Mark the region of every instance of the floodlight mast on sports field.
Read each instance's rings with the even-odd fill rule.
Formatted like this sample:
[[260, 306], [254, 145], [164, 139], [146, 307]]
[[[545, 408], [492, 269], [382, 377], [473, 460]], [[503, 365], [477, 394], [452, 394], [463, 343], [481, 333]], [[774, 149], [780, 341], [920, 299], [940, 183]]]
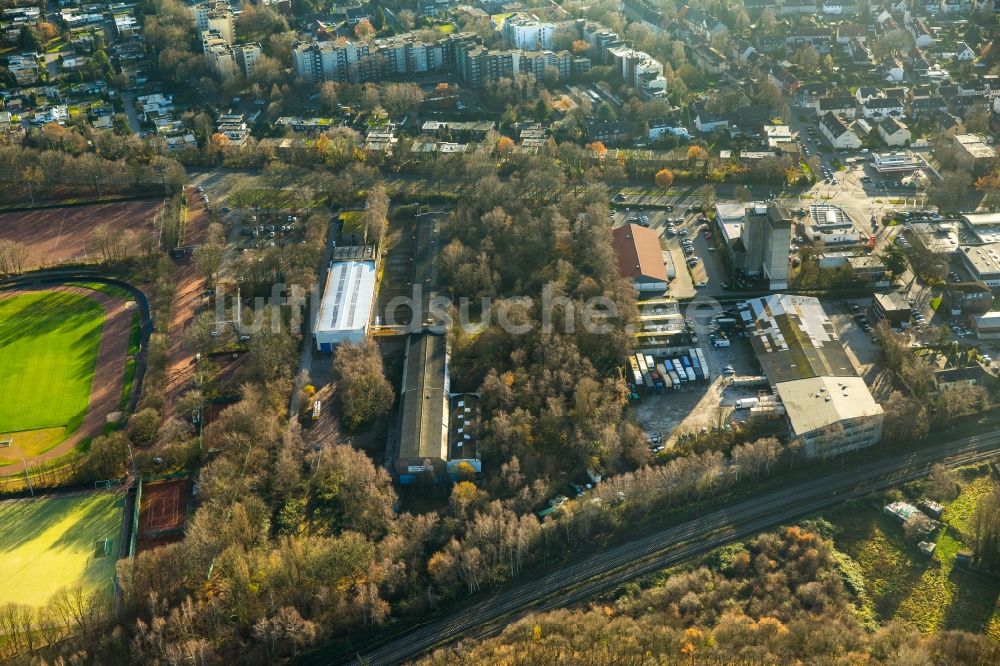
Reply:
[[21, 460], [23, 465], [27, 484], [28, 484], [31, 497], [34, 495], [33, 491], [33, 487], [25, 460], [22, 456]]

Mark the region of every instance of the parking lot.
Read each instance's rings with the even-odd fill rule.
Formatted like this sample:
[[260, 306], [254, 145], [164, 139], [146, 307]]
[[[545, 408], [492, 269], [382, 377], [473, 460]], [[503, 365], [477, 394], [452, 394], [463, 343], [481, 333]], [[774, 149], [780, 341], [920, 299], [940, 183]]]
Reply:
[[290, 243], [299, 242], [304, 242], [305, 224], [298, 216], [279, 214], [258, 213], [247, 215], [240, 231], [239, 250], [243, 252], [271, 247], [284, 247]]
[[[874, 213], [880, 220], [885, 211], [902, 208], [921, 208], [925, 203], [926, 198], [918, 188], [904, 186], [899, 175], [879, 175], [869, 164], [871, 153], [858, 151], [834, 151], [818, 129], [818, 120], [813, 109], [794, 108], [789, 125], [797, 134], [803, 149], [803, 159], [807, 161], [812, 157], [819, 157], [821, 164], [821, 172], [816, 174], [818, 182], [800, 197], [783, 199], [781, 203], [792, 208], [808, 207], [809, 203], [828, 203], [842, 207], [862, 230], [871, 233], [870, 217]], [[824, 170], [836, 179], [836, 183], [828, 182]], [[911, 149], [919, 154], [921, 149]]]
[[[759, 389], [752, 387], [737, 387], [729, 385], [733, 376], [757, 375], [760, 370], [748, 340], [738, 337], [734, 338], [730, 347], [722, 348], [713, 347], [704, 336], [700, 336], [699, 341], [711, 374], [711, 381], [688, 384], [677, 390], [668, 390], [662, 393], [644, 392], [639, 401], [632, 404], [637, 418], [648, 435], [661, 434], [665, 448], [670, 448], [680, 434], [727, 423], [735, 417], [739, 419], [748, 417], [748, 412], [733, 413], [733, 406], [737, 399], [755, 397]], [[731, 366], [734, 374], [724, 374], [724, 368]]]
[[[654, 230], [660, 235], [662, 248], [670, 254], [675, 270], [675, 276], [670, 282], [667, 295], [680, 299], [689, 299], [699, 295], [720, 295], [725, 293], [721, 286], [727, 279], [725, 268], [710, 238], [701, 232], [704, 223], [699, 221], [703, 213], [683, 208], [676, 210], [659, 210], [636, 207], [626, 207], [613, 213], [613, 228], [631, 221]], [[686, 251], [684, 240], [691, 240], [691, 249]], [[690, 259], [696, 260], [689, 264]]]
[[[879, 357], [881, 348], [863, 328], [863, 323], [868, 321], [867, 309], [872, 303], [872, 298], [863, 298], [848, 300], [824, 300], [822, 305], [858, 374], [864, 376], [870, 371]], [[859, 322], [854, 316], [865, 317]]]

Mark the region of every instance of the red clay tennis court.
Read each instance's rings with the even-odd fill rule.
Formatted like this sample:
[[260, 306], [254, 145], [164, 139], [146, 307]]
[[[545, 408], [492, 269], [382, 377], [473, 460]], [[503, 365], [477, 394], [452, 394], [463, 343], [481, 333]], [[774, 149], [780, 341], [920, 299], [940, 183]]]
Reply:
[[170, 532], [180, 532], [183, 528], [186, 516], [190, 482], [188, 478], [143, 483], [140, 508], [138, 537], [140, 541], [146, 538], [155, 539], [161, 537]]

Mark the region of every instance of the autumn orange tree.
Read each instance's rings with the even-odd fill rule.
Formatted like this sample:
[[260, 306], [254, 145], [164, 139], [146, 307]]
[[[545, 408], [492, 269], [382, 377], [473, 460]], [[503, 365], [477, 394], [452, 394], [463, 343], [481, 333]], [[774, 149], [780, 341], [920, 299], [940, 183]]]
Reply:
[[514, 141], [510, 137], [502, 136], [498, 141], [497, 145], [497, 149], [499, 153], [506, 155], [512, 152], [515, 145]]
[[994, 208], [1000, 205], [1000, 168], [989, 174], [978, 178], [975, 183], [976, 188], [984, 193], [982, 203], [982, 205], [988, 208]]
[[672, 171], [666, 168], [662, 168], [655, 175], [654, 180], [657, 186], [661, 187], [662, 189], [666, 190], [674, 183], [674, 175]]
[[365, 40], [375, 34], [375, 29], [371, 22], [366, 18], [362, 18], [355, 26], [354, 32], [356, 37], [360, 40]]
[[687, 158], [689, 162], [693, 164], [695, 161], [707, 159], [709, 155], [707, 151], [703, 146], [693, 145], [687, 149]]
[[587, 144], [587, 148], [593, 152], [595, 156], [602, 159], [605, 157], [608, 151], [604, 144], [600, 141], [594, 141], [594, 142]]

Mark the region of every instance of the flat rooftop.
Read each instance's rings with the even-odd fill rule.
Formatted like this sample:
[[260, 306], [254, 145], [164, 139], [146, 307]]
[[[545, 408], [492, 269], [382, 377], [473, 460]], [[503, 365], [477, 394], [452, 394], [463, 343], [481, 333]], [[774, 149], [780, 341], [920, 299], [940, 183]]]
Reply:
[[730, 244], [741, 237], [745, 217], [746, 204], [742, 203], [720, 203], [716, 205], [716, 220], [720, 227], [725, 241]]
[[963, 149], [971, 156], [977, 159], [984, 159], [996, 157], [997, 155], [993, 148], [983, 141], [983, 139], [977, 135], [971, 134], [960, 134], [954, 136], [954, 141], [962, 146]]
[[959, 251], [959, 238], [958, 227], [955, 222], [933, 221], [931, 222], [918, 222], [909, 224], [910, 229], [917, 236], [920, 243], [929, 251], [933, 253], [949, 253]]
[[341, 261], [332, 263], [327, 276], [327, 280], [314, 328], [314, 332], [327, 332], [364, 329], [368, 323], [374, 299], [376, 272], [374, 261]]
[[909, 312], [912, 308], [901, 293], [893, 291], [885, 293], [875, 293], [874, 299], [884, 312]]
[[802, 434], [825, 428], [842, 421], [866, 417], [876, 416], [883, 413], [882, 408], [876, 403], [863, 379], [859, 377], [821, 376], [778, 383], [777, 391], [795, 434]]
[[810, 216], [811, 226], [821, 229], [848, 228], [854, 228], [854, 222], [847, 213], [842, 209], [836, 206], [825, 204], [812, 204], [810, 207]]
[[822, 376], [847, 377], [856, 375], [855, 369], [841, 343], [829, 318], [817, 298], [785, 294], [747, 300], [752, 318], [751, 343], [764, 373], [772, 384]]
[[976, 317], [974, 318], [976, 330], [989, 330], [1000, 329], [1000, 312], [992, 311]]
[[1000, 243], [989, 243], [991, 244], [969, 246], [967, 245], [960, 248], [962, 253], [975, 270], [980, 275], [995, 274], [1000, 273]]
[[986, 227], [1000, 226], [1000, 213], [969, 213], [962, 215], [962, 219], [971, 227], [987, 226]]

